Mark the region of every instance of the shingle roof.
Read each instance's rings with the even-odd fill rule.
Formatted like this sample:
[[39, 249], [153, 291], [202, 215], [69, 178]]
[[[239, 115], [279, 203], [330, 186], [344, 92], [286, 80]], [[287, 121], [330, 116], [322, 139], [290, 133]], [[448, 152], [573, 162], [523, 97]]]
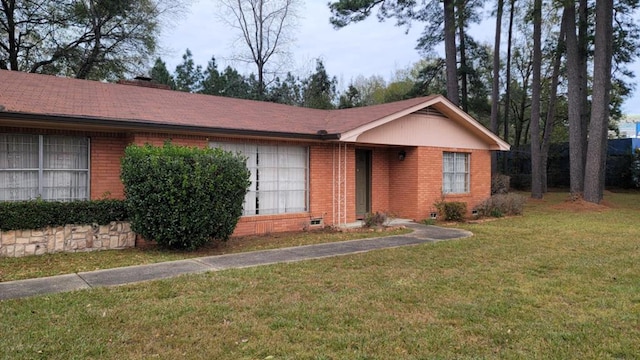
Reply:
[[366, 107], [338, 110], [318, 110], [271, 103], [181, 92], [137, 86], [98, 82], [19, 72], [0, 70], [0, 111], [25, 114], [120, 121], [138, 123], [247, 131], [288, 133], [306, 135], [314, 135], [323, 130], [330, 134], [340, 134], [371, 122], [416, 106], [434, 98], [425, 97]]

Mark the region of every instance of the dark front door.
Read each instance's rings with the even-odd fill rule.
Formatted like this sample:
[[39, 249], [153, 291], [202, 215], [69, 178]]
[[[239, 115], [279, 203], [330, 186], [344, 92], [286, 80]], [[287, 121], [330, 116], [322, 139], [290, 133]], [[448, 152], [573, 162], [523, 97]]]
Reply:
[[370, 212], [371, 208], [371, 151], [369, 150], [356, 149], [356, 215], [359, 219], [363, 218], [366, 213]]

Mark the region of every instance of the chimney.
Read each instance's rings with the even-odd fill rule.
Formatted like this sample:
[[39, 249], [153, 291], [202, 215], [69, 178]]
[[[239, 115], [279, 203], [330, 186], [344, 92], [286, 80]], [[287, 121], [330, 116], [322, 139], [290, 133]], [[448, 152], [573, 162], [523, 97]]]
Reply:
[[137, 76], [131, 80], [122, 79], [117, 82], [118, 84], [136, 86], [152, 88], [170, 90], [172, 88], [168, 85], [158, 83], [152, 80], [152, 78], [144, 76]]

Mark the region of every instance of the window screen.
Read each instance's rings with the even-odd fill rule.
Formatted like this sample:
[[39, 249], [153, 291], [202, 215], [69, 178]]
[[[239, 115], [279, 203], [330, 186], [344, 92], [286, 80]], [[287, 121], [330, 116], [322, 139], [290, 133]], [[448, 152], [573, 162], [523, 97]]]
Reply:
[[39, 197], [44, 200], [61, 201], [84, 200], [89, 198], [89, 138], [60, 136], [11, 134], [0, 134], [0, 200], [9, 201], [27, 200], [34, 199]]

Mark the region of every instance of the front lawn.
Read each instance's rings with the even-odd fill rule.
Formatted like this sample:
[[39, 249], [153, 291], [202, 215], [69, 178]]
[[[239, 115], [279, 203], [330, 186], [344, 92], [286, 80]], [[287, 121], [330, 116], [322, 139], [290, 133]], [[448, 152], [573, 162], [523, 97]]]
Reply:
[[567, 193], [551, 193], [543, 201], [528, 201], [524, 216], [459, 226], [475, 233], [475, 237], [317, 260], [185, 276], [176, 279], [0, 302], [0, 358], [13, 359], [152, 359], [473, 359], [640, 359], [640, 226], [640, 193], [606, 194], [606, 206], [566, 203]]

